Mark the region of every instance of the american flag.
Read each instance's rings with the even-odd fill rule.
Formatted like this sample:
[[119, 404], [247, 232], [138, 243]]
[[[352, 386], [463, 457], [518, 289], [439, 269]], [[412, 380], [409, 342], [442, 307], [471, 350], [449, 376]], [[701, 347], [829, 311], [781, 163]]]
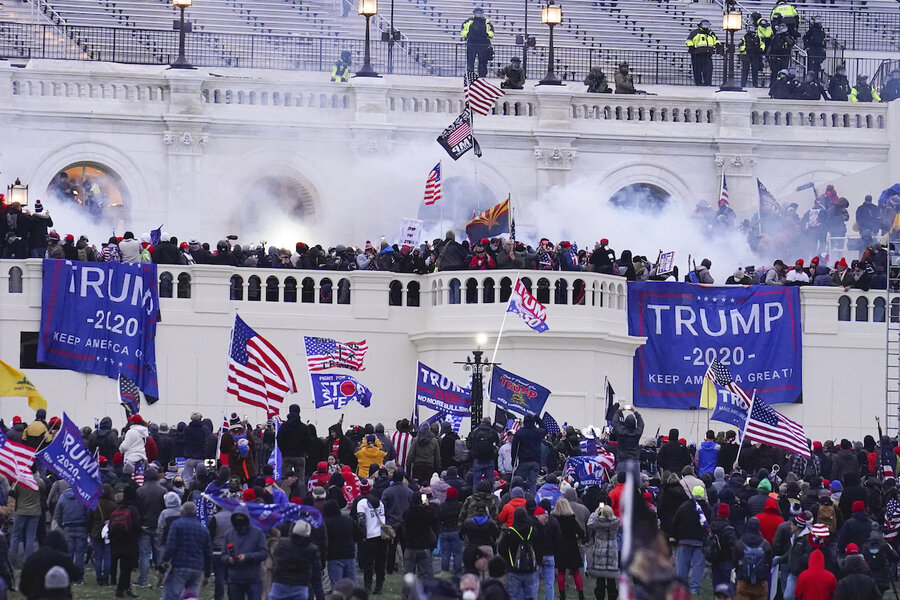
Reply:
[[12, 482], [16, 482], [26, 488], [37, 491], [39, 487], [31, 470], [34, 462], [35, 450], [28, 446], [17, 442], [8, 440], [4, 434], [0, 431], [0, 472]]
[[365, 370], [363, 363], [368, 348], [367, 341], [343, 343], [330, 338], [304, 337], [304, 341], [309, 371], [320, 371], [337, 367], [349, 369], [355, 371], [361, 371]]
[[558, 423], [549, 413], [545, 412], [543, 418], [541, 419], [544, 428], [549, 435], [554, 435], [561, 434], [561, 430]]
[[268, 417], [277, 416], [286, 395], [297, 392], [295, 380], [287, 360], [283, 356], [275, 347], [249, 327], [240, 317], [236, 315], [231, 343], [226, 392], [235, 395], [238, 401], [265, 409]]
[[810, 453], [805, 434], [802, 426], [786, 417], [775, 410], [765, 402], [758, 397], [753, 401], [749, 419], [746, 426], [743, 439], [758, 442], [810, 458]]
[[467, 138], [471, 136], [471, 114], [469, 110], [465, 110], [461, 115], [463, 118], [458, 127], [451, 133], [447, 139], [447, 144], [451, 147], [455, 146]]
[[721, 191], [719, 203], [723, 202], [728, 203], [729, 199], [727, 188], [727, 184], [725, 176], [723, 175]]
[[503, 90], [480, 78], [473, 72], [468, 72], [464, 77], [464, 89], [466, 102], [473, 111], [477, 113], [485, 116], [489, 114], [493, 108], [496, 100], [505, 94]]
[[413, 439], [412, 435], [407, 432], [395, 431], [391, 437], [391, 441], [396, 453], [396, 463], [399, 468], [404, 468], [406, 461]]
[[516, 419], [508, 419], [506, 423], [504, 431], [510, 433], [508, 434], [514, 435], [521, 427], [521, 422]]
[[140, 391], [136, 383], [130, 378], [120, 373], [118, 380], [119, 396], [121, 405], [122, 405], [128, 418], [140, 412]]
[[138, 487], [143, 486], [145, 479], [145, 466], [144, 461], [141, 460], [134, 464], [134, 471], [132, 477], [133, 480]]
[[729, 390], [742, 398], [747, 405], [751, 404], [751, 400], [744, 390], [735, 383], [728, 369], [717, 360], [714, 360], [710, 365], [706, 373], [706, 378]]
[[426, 181], [424, 196], [424, 205], [431, 205], [443, 198], [442, 197], [442, 163], [438, 162], [430, 172]]

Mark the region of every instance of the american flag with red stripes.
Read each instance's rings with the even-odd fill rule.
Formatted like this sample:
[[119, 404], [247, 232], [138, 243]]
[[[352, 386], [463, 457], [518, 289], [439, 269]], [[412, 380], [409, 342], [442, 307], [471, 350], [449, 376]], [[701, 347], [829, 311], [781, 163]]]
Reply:
[[390, 438], [396, 452], [396, 463], [399, 468], [404, 468], [409, 451], [414, 437], [408, 432], [395, 431]]
[[321, 338], [304, 336], [304, 343], [307, 356], [309, 372], [320, 371], [332, 368], [344, 368], [355, 371], [361, 371], [365, 370], [363, 362], [368, 349], [367, 341], [343, 343], [330, 338]]
[[438, 162], [430, 172], [426, 181], [424, 196], [424, 205], [432, 205], [442, 198], [442, 163]]
[[729, 390], [740, 397], [744, 401], [746, 405], [750, 405], [751, 399], [741, 387], [736, 384], [727, 368], [716, 359], [710, 365], [706, 373], [706, 377], [721, 386]]
[[138, 487], [143, 486], [145, 479], [145, 465], [143, 461], [139, 461], [134, 464], [134, 471], [132, 477], [133, 480]]
[[806, 437], [802, 426], [786, 417], [775, 410], [758, 397], [753, 401], [750, 415], [744, 433], [744, 440], [754, 441], [785, 450], [809, 458], [810, 453]]
[[286, 396], [298, 392], [292, 371], [286, 359], [273, 345], [248, 326], [240, 317], [236, 315], [231, 343], [226, 392], [237, 397], [238, 401], [264, 409], [269, 417], [277, 415]]
[[8, 440], [4, 434], [0, 433], [0, 468], [0, 472], [7, 477], [10, 481], [37, 492], [39, 486], [32, 472], [35, 454], [35, 450], [28, 446], [14, 441]]
[[467, 108], [460, 116], [461, 118], [458, 126], [452, 131], [447, 139], [447, 143], [452, 147], [455, 146], [471, 136], [471, 113]]
[[727, 204], [729, 201], [729, 197], [727, 189], [727, 184], [725, 176], [723, 175], [721, 191], [719, 202], [720, 205], [723, 202]]
[[506, 94], [504, 91], [485, 80], [480, 78], [473, 72], [468, 72], [464, 77], [464, 85], [465, 99], [469, 107], [476, 113], [486, 116], [491, 112], [497, 99]]

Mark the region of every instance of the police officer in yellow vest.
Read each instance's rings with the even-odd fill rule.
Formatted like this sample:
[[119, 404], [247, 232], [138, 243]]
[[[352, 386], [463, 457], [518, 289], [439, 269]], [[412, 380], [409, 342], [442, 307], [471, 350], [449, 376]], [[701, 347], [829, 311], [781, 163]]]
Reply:
[[868, 83], [866, 75], [860, 74], [857, 77], [857, 85], [851, 89], [849, 100], [852, 102], [880, 102], [881, 98], [875, 88]]
[[770, 15], [773, 22], [780, 20], [786, 26], [793, 37], [799, 37], [798, 29], [799, 23], [799, 17], [796, 9], [786, 0], [778, 0]]
[[712, 73], [713, 69], [712, 56], [717, 50], [719, 43], [716, 36], [710, 28], [710, 20], [704, 19], [699, 22], [699, 27], [690, 32], [686, 41], [686, 45], [690, 53], [695, 84], [699, 86], [712, 86]]
[[740, 59], [742, 64], [741, 83], [741, 87], [746, 87], [748, 82], [748, 78], [752, 73], [752, 79], [753, 87], [759, 87], [759, 74], [763, 67], [763, 58], [766, 49], [765, 42], [760, 39], [756, 29], [752, 25], [747, 27], [747, 31], [741, 39], [739, 45]]
[[350, 77], [350, 67], [352, 63], [351, 52], [347, 50], [341, 52], [341, 58], [334, 63], [331, 75], [331, 82], [347, 82]]
[[493, 25], [485, 16], [482, 8], [475, 8], [472, 16], [463, 23], [461, 30], [461, 37], [467, 42], [467, 73], [475, 70], [475, 60], [478, 59], [478, 77], [485, 77], [487, 73], [487, 64], [493, 57], [493, 50], [491, 42], [494, 36]]

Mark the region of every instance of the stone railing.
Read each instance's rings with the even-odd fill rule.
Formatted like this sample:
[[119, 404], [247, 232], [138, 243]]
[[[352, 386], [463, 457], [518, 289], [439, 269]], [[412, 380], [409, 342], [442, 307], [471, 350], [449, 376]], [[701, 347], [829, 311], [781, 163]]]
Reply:
[[888, 105], [880, 103], [864, 103], [813, 101], [803, 102], [762, 99], [755, 102], [750, 115], [752, 127], [804, 127], [866, 129], [886, 129]]

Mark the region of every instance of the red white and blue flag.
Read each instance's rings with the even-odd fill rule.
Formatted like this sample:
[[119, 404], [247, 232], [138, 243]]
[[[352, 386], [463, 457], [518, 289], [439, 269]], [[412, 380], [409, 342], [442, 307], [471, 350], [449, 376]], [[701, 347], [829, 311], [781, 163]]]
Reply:
[[240, 317], [236, 315], [231, 343], [226, 392], [236, 396], [238, 401], [264, 409], [269, 417], [277, 415], [286, 396], [297, 392], [296, 384], [290, 366], [285, 358], [274, 346], [248, 326]]
[[785, 450], [789, 452], [810, 458], [810, 452], [803, 426], [789, 419], [774, 409], [758, 397], [752, 402], [750, 414], [742, 439], [757, 442]]
[[546, 307], [537, 301], [520, 279], [517, 279], [514, 289], [510, 297], [507, 312], [512, 312], [519, 315], [531, 329], [541, 333], [550, 329], [546, 323]]
[[121, 405], [123, 405], [127, 419], [140, 412], [140, 391], [136, 383], [129, 377], [120, 373], [118, 380], [119, 397]]
[[329, 338], [309, 337], [305, 335], [304, 340], [309, 372], [320, 371], [332, 368], [343, 368], [355, 371], [365, 371], [364, 362], [365, 356], [368, 350], [367, 341], [345, 343]]
[[12, 482], [37, 492], [39, 488], [32, 471], [35, 455], [35, 450], [29, 446], [7, 439], [5, 434], [0, 433], [0, 469], [0, 473], [6, 476]]
[[442, 163], [438, 162], [430, 172], [426, 181], [424, 196], [424, 205], [432, 205], [442, 198]]

